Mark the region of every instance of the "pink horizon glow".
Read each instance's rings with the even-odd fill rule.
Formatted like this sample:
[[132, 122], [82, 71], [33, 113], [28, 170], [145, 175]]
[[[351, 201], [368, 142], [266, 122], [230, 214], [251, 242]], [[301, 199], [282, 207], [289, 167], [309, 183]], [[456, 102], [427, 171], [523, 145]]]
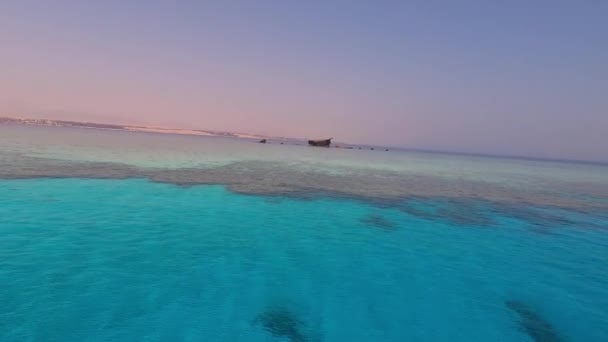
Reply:
[[[149, 5], [146, 9], [117, 2], [91, 5], [60, 1], [53, 5], [42, 2], [30, 6], [18, 2], [1, 4], [0, 41], [0, 115], [151, 126], [169, 128], [214, 130], [302, 138], [332, 137], [347, 142], [467, 152], [608, 161], [608, 102], [600, 89], [606, 89], [608, 49], [597, 44], [608, 27], [602, 19], [606, 6], [564, 8], [564, 13], [578, 12], [586, 21], [567, 24], [560, 19], [561, 11], [530, 8], [530, 17], [521, 17], [518, 9], [482, 7], [490, 21], [481, 16], [470, 19], [466, 10], [451, 9], [453, 16], [446, 17], [441, 6], [391, 8], [387, 5], [355, 5], [346, 12], [338, 5], [251, 6], [209, 5], [190, 3]], [[538, 23], [536, 13], [542, 13], [544, 22]]]

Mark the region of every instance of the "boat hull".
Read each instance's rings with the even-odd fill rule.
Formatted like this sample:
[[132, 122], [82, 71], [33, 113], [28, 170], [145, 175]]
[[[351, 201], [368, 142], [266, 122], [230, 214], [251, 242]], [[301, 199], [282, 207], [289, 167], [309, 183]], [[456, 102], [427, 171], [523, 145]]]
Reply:
[[308, 140], [308, 144], [311, 146], [320, 147], [329, 147], [331, 144], [331, 137], [330, 139], [318, 140]]

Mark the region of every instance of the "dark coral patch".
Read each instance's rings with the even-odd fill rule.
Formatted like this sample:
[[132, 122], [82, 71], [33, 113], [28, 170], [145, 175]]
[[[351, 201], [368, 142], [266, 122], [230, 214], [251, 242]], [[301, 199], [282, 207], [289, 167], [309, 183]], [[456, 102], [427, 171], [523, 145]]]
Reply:
[[303, 342], [307, 341], [302, 331], [304, 324], [296, 317], [294, 313], [284, 308], [272, 308], [262, 313], [255, 319], [255, 323], [260, 325], [267, 331], [276, 337], [286, 338], [293, 342]]
[[485, 212], [483, 206], [473, 201], [465, 200], [460, 201], [454, 200], [445, 200], [435, 203], [428, 203], [421, 201], [411, 201], [400, 207], [400, 210], [410, 215], [427, 220], [439, 220], [446, 221], [451, 224], [462, 226], [477, 226], [484, 227], [496, 224]]
[[374, 214], [370, 214], [360, 219], [360, 223], [361, 222], [366, 225], [371, 226], [385, 230], [395, 230], [397, 227], [395, 223], [391, 221], [380, 215]]
[[562, 341], [554, 330], [551, 324], [548, 322], [536, 312], [527, 304], [523, 302], [515, 300], [509, 300], [505, 302], [506, 306], [517, 314], [519, 318], [519, 322], [521, 329], [527, 333], [534, 342], [555, 342]]

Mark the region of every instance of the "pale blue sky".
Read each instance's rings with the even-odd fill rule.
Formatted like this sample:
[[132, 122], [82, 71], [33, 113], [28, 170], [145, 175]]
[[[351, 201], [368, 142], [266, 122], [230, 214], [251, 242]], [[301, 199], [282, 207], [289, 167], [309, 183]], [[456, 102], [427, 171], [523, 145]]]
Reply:
[[570, 159], [608, 160], [608, 1], [580, 1], [135, 1], [4, 1], [0, 3], [0, 113], [30, 116], [238, 131], [297, 137], [334, 137], [342, 141], [443, 150]]

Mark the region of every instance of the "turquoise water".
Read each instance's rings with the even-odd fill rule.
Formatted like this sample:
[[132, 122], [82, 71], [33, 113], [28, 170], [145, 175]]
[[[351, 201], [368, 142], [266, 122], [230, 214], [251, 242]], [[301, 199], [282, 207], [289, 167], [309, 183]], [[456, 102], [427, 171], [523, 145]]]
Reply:
[[599, 165], [407, 152], [308, 148], [294, 144], [259, 144], [245, 140], [52, 127], [0, 126], [0, 341], [282, 341], [286, 342], [341, 341], [608, 341], [608, 167]]
[[608, 341], [608, 219], [606, 212], [488, 201], [481, 199], [412, 198], [388, 201], [360, 200], [323, 195], [303, 197], [238, 194], [220, 185], [179, 186], [138, 179], [0, 179], [0, 341], [448, 341]]

